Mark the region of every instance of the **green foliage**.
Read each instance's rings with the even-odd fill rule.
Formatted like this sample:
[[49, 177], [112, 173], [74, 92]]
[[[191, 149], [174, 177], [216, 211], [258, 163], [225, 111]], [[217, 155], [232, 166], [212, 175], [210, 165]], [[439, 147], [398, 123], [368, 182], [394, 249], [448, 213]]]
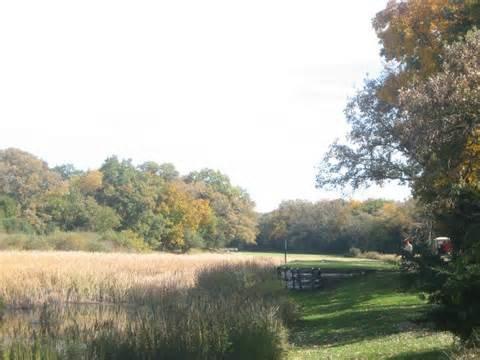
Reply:
[[232, 185], [229, 178], [220, 172], [209, 169], [204, 169], [198, 172], [193, 172], [186, 176], [187, 190], [196, 198], [208, 200], [213, 210], [215, 217], [214, 224], [205, 240], [206, 245], [211, 248], [220, 247], [224, 247], [229, 245], [238, 246], [255, 243], [257, 234], [257, 217], [254, 211], [254, 203], [243, 189]]
[[36, 232], [36, 229], [32, 226], [28, 220], [15, 217], [11, 217], [13, 218], [0, 219], [0, 228], [4, 231], [8, 233], [20, 233], [31, 234]]
[[126, 249], [135, 251], [140, 252], [145, 252], [150, 250], [150, 248], [143, 240], [139, 235], [134, 232], [130, 230], [125, 230], [120, 232], [110, 231], [105, 232], [101, 237], [99, 241], [109, 244], [109, 242], [114, 249]]
[[165, 163], [160, 165], [158, 171], [158, 175], [167, 182], [177, 180], [179, 177], [179, 173], [176, 169], [174, 165], [170, 163]]
[[[451, 44], [478, 23], [478, 4], [469, 6], [462, 2], [455, 2], [447, 0], [409, 0], [389, 2], [386, 9], [378, 14], [374, 23], [387, 60], [393, 60], [378, 79], [367, 80], [364, 87], [347, 105], [346, 116], [351, 126], [347, 144], [335, 143], [326, 154], [317, 177], [317, 186], [350, 186], [355, 187], [392, 180], [411, 183], [420, 191], [440, 182], [447, 174], [463, 176], [461, 171], [452, 169], [465, 160], [467, 139], [471, 141], [479, 136], [466, 136], [476, 129], [475, 115], [478, 108], [475, 84], [478, 55], [474, 47], [464, 46], [460, 43], [445, 47], [444, 43]], [[436, 193], [435, 185], [429, 191]]]
[[[0, 230], [11, 233], [47, 234], [56, 231], [82, 231], [114, 234], [112, 244], [133, 249], [178, 250], [185, 251], [192, 247], [212, 248], [239, 245], [245, 243], [254, 243], [257, 231], [256, 216], [253, 203], [246, 192], [232, 185], [227, 177], [219, 172], [207, 169], [192, 173], [182, 180], [173, 164], [148, 162], [136, 167], [131, 160], [119, 160], [116, 156], [106, 159], [100, 170], [79, 171], [69, 164], [49, 169], [46, 163], [32, 155], [16, 149], [0, 150]], [[78, 244], [74, 248], [86, 248]]]
[[10, 148], [5, 150], [0, 150], [0, 194], [8, 196], [15, 200], [23, 210], [32, 209], [35, 205], [35, 201], [48, 192], [56, 190], [61, 184], [61, 179], [57, 174], [49, 169], [46, 163], [32, 155], [17, 149]]
[[[478, 307], [469, 297], [477, 297], [476, 288], [480, 259], [478, 253], [480, 215], [480, 100], [480, 32], [475, 29], [480, 20], [480, 5], [477, 1], [421, 0], [389, 1], [385, 10], [377, 15], [373, 22], [382, 46], [382, 53], [388, 61], [382, 75], [377, 79], [366, 81], [365, 85], [347, 105], [346, 116], [351, 128], [347, 144], [334, 143], [326, 155], [317, 177], [317, 186], [349, 186], [356, 187], [393, 180], [410, 185], [416, 198], [428, 211], [433, 230], [441, 230], [441, 235], [450, 237], [455, 248], [450, 266], [436, 264], [431, 255], [423, 252], [420, 258], [407, 262], [406, 269], [417, 275], [420, 283], [427, 284], [433, 300], [438, 304], [444, 320], [454, 332], [465, 338], [473, 333], [478, 324], [462, 318], [478, 316]], [[418, 245], [428, 238], [424, 235], [416, 238]]]
[[435, 303], [442, 304], [432, 315], [437, 324], [442, 328], [453, 332], [465, 341], [469, 341], [476, 342], [477, 346], [479, 338], [475, 336], [480, 330], [480, 307], [478, 303], [480, 296], [480, 263], [469, 264], [462, 259], [458, 259], [444, 276], [446, 279], [441, 287], [431, 295], [430, 300]]
[[12, 198], [6, 195], [1, 195], [0, 198], [0, 219], [11, 218], [16, 217], [19, 215], [19, 211], [18, 206], [15, 200]]
[[37, 208], [42, 202], [44, 197], [52, 193], [62, 191], [63, 183], [59, 175], [49, 169], [46, 163], [32, 155], [23, 151], [12, 148], [4, 150], [0, 150], [0, 195], [7, 196], [12, 199], [17, 203], [21, 218], [25, 220], [36, 231], [45, 231], [47, 225], [42, 221], [41, 214], [37, 213]]
[[403, 203], [381, 200], [369, 200], [362, 202], [354, 201], [348, 202], [340, 200], [314, 202], [294, 201], [283, 202], [278, 209], [270, 213], [262, 215], [260, 219], [260, 232], [257, 242], [259, 248], [282, 251], [287, 240], [289, 249], [295, 251], [346, 253], [352, 246], [364, 251], [378, 251], [392, 253], [400, 251], [401, 241], [412, 229], [416, 215], [413, 210], [414, 206], [409, 202]]
[[228, 196], [241, 193], [241, 189], [232, 186], [229, 178], [220, 172], [215, 170], [209, 169], [203, 169], [199, 171], [192, 172], [186, 176], [186, 182], [192, 183], [201, 182], [207, 185], [211, 189], [215, 190], [215, 191]]
[[438, 268], [430, 277], [437, 280], [431, 287], [432, 295], [431, 300], [440, 305], [437, 318], [465, 340], [472, 334], [479, 325], [475, 320], [480, 313], [480, 307], [476, 299], [479, 295], [478, 283], [480, 278], [479, 216], [480, 182], [480, 146], [479, 97], [480, 75], [478, 71], [480, 67], [480, 32], [476, 31], [467, 34], [464, 40], [445, 47], [444, 52], [444, 62], [439, 72], [425, 81], [415, 82], [411, 88], [402, 92], [400, 98], [404, 111], [403, 119], [405, 130], [402, 134], [403, 140], [416, 155], [424, 170], [412, 185], [417, 197], [431, 206], [438, 227], [453, 240], [454, 254], [450, 265]]
[[111, 157], [105, 161], [100, 170], [103, 175], [103, 180], [102, 187], [96, 197], [98, 202], [115, 210], [120, 217], [121, 221], [120, 229], [135, 229], [141, 225], [145, 216], [154, 211], [162, 191], [163, 183], [159, 177], [138, 171], [131, 162], [126, 160], [120, 161], [115, 157]]
[[33, 233], [28, 234], [24, 233], [4, 234], [0, 233], [0, 250], [50, 250], [103, 252], [110, 251], [131, 251], [142, 252], [150, 250], [143, 240], [131, 230], [119, 232], [109, 231], [103, 234], [84, 232], [62, 232], [58, 231], [45, 235], [40, 235]]
[[164, 181], [169, 182], [179, 179], [179, 173], [173, 164], [169, 163], [158, 164], [152, 161], [150, 161], [142, 164], [138, 167], [140, 171], [153, 175], [157, 175], [161, 177]]
[[78, 230], [103, 232], [119, 227], [120, 219], [113, 209], [108, 207], [99, 205], [92, 197], [83, 195], [76, 189], [71, 189], [67, 194], [57, 194], [47, 197], [41, 208], [42, 214], [48, 216], [48, 221], [55, 227], [64, 231], [71, 231]]
[[73, 177], [82, 175], [83, 173], [82, 171], [75, 168], [73, 164], [62, 164], [64, 165], [59, 165], [52, 168], [52, 172], [53, 171], [59, 174], [63, 180], [68, 180], [72, 178]]

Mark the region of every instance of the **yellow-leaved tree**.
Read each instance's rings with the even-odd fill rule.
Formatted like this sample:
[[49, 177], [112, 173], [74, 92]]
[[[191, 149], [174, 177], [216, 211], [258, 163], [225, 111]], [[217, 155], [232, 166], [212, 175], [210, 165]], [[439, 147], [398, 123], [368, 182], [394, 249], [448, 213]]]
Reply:
[[445, 43], [452, 43], [469, 30], [479, 25], [480, 17], [480, 5], [478, 0], [453, 1], [449, 0], [410, 0], [406, 1], [390, 0], [383, 11], [379, 12], [374, 19], [373, 24], [381, 45], [381, 53], [388, 62], [392, 62], [394, 66], [390, 66], [385, 70], [388, 74], [379, 92], [379, 96], [384, 100], [396, 104], [399, 90], [415, 79], [424, 79], [440, 70], [442, 59], [442, 50]]
[[208, 232], [213, 230], [215, 221], [213, 212], [209, 204], [208, 200], [200, 199], [195, 199], [178, 184], [172, 182], [167, 185], [163, 194], [163, 200], [159, 205], [159, 211], [165, 219], [166, 227], [165, 234], [162, 239], [162, 246], [168, 249], [181, 249], [185, 250], [193, 246], [202, 246], [202, 236], [206, 236]]

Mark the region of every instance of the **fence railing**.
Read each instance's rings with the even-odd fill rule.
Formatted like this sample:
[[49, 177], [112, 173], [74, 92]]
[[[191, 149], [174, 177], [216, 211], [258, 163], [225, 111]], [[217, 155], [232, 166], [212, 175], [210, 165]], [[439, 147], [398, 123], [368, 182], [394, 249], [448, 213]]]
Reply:
[[360, 275], [364, 275], [368, 273], [375, 272], [375, 270], [354, 269], [344, 270], [340, 270], [330, 269], [322, 271], [320, 268], [294, 268], [286, 266], [277, 267], [277, 274], [278, 278], [284, 281], [285, 285], [288, 289], [303, 290], [312, 290], [319, 289], [326, 285], [327, 283], [346, 278], [349, 278]]
[[279, 267], [277, 270], [278, 277], [284, 281], [288, 289], [307, 290], [312, 290], [321, 288], [322, 284], [322, 279], [321, 272], [320, 268], [291, 268]]

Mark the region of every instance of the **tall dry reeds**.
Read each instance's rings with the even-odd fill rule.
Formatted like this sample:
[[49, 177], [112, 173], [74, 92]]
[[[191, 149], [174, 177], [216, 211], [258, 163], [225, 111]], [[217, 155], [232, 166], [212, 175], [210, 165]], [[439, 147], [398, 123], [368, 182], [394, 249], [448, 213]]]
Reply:
[[[282, 359], [287, 345], [285, 324], [295, 316], [295, 309], [286, 297], [281, 285], [276, 279], [271, 260], [244, 257], [236, 255], [179, 255], [157, 254], [146, 255], [59, 253], [5, 253], [0, 255], [2, 278], [0, 282], [6, 302], [11, 308], [20, 304], [27, 306], [39, 305], [43, 299], [46, 305], [34, 307], [29, 311], [9, 310], [1, 326], [0, 358], [19, 359], [31, 358], [54, 359], [70, 358], [85, 359]], [[14, 278], [23, 280], [30, 289], [22, 289], [21, 283], [15, 284]], [[113, 303], [117, 305], [77, 303], [93, 301]], [[14, 300], [21, 294], [23, 301]], [[72, 304], [72, 293], [76, 294]]]
[[237, 264], [254, 263], [260, 266], [275, 266], [274, 260], [270, 259], [237, 255], [215, 254], [182, 255], [153, 253], [149, 254], [58, 252], [32, 252], [10, 251], [0, 253], [0, 297], [9, 308], [28, 308], [46, 303], [82, 303], [86, 302], [103, 303], [132, 303], [136, 304], [154, 302], [164, 293], [174, 289], [189, 288], [195, 285], [199, 271], [223, 264]]

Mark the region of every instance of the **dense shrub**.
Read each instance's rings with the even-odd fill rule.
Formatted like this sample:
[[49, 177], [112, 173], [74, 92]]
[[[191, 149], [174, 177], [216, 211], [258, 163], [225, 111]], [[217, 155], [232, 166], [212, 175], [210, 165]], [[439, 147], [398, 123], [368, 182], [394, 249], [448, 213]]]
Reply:
[[84, 232], [62, 232], [58, 231], [45, 235], [18, 233], [8, 234], [0, 233], [0, 250], [4, 250], [8, 249], [15, 250], [49, 250], [72, 251], [106, 252], [113, 251], [129, 251], [142, 252], [150, 250], [141, 237], [129, 230], [119, 232], [109, 231], [103, 234]]
[[347, 256], [352, 257], [359, 257], [362, 253], [363, 252], [359, 249], [355, 247], [351, 247], [348, 252]]
[[119, 232], [109, 231], [103, 234], [100, 239], [105, 246], [109, 246], [110, 250], [121, 249], [126, 249], [134, 251], [142, 252], [150, 250], [149, 246], [144, 242], [142, 238], [131, 230], [126, 230]]
[[433, 319], [443, 328], [453, 332], [460, 337], [463, 341], [480, 344], [478, 335], [480, 331], [480, 264], [466, 264], [461, 260], [457, 260], [450, 269], [446, 275], [446, 279], [443, 285], [433, 292], [430, 298], [431, 301], [440, 305], [433, 313]]
[[375, 260], [379, 260], [391, 263], [398, 264], [400, 263], [401, 257], [397, 255], [393, 254], [385, 254], [375, 251], [366, 251], [362, 252], [360, 249], [353, 247], [349, 249], [349, 252], [344, 256], [350, 257], [368, 259]]
[[35, 233], [35, 229], [27, 220], [15, 217], [0, 219], [0, 229], [8, 233], [18, 233], [31, 234]]

